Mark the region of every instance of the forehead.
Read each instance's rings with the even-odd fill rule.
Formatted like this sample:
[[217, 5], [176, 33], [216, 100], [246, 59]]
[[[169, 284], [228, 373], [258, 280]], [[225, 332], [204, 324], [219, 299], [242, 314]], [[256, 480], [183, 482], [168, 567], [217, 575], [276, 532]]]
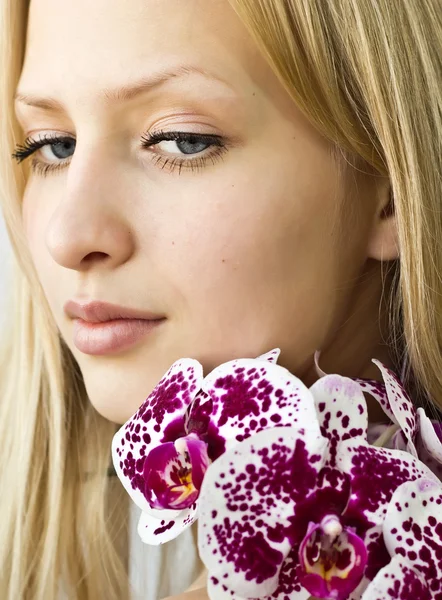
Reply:
[[127, 81], [139, 79], [141, 75], [171, 70], [180, 65], [194, 66], [198, 69], [210, 73], [234, 86], [259, 85], [273, 75], [241, 22], [227, 0], [123, 0], [76, 0], [72, 2], [60, 2], [56, 0], [32, 0], [30, 4], [25, 61], [19, 85], [20, 90], [34, 94], [58, 97], [63, 102], [63, 95], [75, 95], [78, 100], [97, 89], [113, 88]]

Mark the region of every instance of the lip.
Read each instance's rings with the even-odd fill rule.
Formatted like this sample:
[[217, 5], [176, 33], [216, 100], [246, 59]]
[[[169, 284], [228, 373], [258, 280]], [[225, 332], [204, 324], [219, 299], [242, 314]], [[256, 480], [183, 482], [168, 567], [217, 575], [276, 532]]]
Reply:
[[114, 354], [130, 348], [147, 335], [155, 330], [166, 319], [162, 316], [149, 312], [100, 301], [94, 301], [82, 303], [71, 300], [65, 304], [64, 309], [66, 314], [74, 320], [73, 340], [75, 345], [81, 352], [92, 355]]
[[127, 349], [133, 346], [148, 334], [153, 332], [165, 319], [148, 320], [142, 319], [122, 319], [112, 320], [100, 323], [95, 323], [87, 322], [81, 319], [75, 319], [74, 324], [73, 340], [76, 347], [83, 353], [96, 356], [100, 355], [113, 354]]
[[72, 318], [77, 318], [90, 323], [103, 323], [111, 320], [130, 319], [154, 321], [164, 319], [164, 316], [159, 315], [149, 312], [100, 301], [91, 301], [86, 303], [82, 303], [71, 300], [64, 305], [64, 310], [67, 315]]

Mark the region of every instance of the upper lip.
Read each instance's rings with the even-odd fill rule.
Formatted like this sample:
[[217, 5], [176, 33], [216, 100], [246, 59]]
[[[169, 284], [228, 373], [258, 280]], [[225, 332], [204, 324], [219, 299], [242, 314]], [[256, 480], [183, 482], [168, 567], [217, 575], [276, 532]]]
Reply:
[[146, 311], [139, 310], [99, 301], [93, 301], [85, 303], [81, 303], [71, 300], [66, 303], [64, 307], [65, 313], [72, 318], [79, 318], [87, 322], [96, 323], [119, 319], [131, 319], [158, 320], [165, 317]]

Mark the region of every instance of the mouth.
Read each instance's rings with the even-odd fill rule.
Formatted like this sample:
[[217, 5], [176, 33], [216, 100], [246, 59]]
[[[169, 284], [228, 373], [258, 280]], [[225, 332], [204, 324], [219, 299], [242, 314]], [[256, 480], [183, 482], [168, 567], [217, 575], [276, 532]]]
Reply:
[[89, 322], [77, 317], [74, 321], [73, 341], [78, 350], [86, 354], [98, 356], [103, 355], [116, 354], [132, 347], [149, 335], [153, 334], [166, 319], [164, 318], [152, 320], [144, 319], [123, 318], [110, 320], [103, 322]]

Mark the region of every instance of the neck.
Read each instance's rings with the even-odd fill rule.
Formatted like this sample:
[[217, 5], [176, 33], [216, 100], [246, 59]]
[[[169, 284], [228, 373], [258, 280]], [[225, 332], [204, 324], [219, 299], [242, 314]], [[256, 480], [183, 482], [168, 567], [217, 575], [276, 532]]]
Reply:
[[[385, 340], [389, 337], [389, 323], [387, 305], [393, 277], [393, 270], [382, 279], [380, 263], [368, 262], [366, 270], [354, 290], [345, 320], [340, 324], [332, 339], [321, 351], [319, 362], [321, 369], [326, 373], [335, 373], [349, 377], [366, 378], [383, 381], [378, 367], [370, 361], [375, 357], [393, 370], [397, 370], [391, 351]], [[370, 421], [385, 421], [387, 417], [374, 399], [370, 398], [367, 403]], [[301, 378], [310, 387], [318, 378], [312, 359]]]

